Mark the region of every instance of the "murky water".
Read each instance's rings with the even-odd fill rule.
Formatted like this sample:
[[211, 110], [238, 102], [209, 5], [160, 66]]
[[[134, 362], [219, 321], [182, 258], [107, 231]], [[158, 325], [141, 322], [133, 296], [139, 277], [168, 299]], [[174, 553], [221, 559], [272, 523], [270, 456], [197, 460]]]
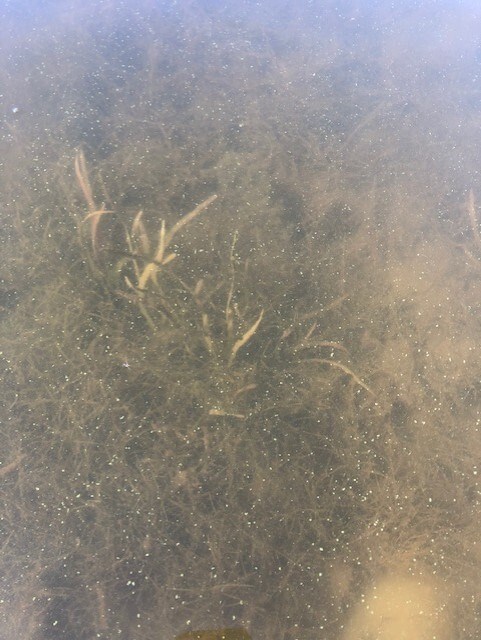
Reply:
[[0, 144], [1, 263], [0, 280], [1, 431], [1, 638], [167, 640], [187, 630], [242, 627], [259, 640], [386, 640], [479, 637], [479, 575], [481, 344], [480, 11], [474, 3], [435, 2], [398, 4], [358, 2], [139, 2], [3, 3]]

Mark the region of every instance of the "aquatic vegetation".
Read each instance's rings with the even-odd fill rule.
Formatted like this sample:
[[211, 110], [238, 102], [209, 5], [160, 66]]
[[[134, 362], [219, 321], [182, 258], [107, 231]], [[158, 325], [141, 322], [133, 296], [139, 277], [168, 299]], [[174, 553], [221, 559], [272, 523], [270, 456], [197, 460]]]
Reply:
[[80, 149], [75, 158], [75, 171], [78, 182], [87, 203], [89, 212], [82, 221], [81, 224], [82, 225], [89, 221], [91, 246], [95, 258], [98, 253], [98, 230], [99, 224], [103, 216], [113, 212], [106, 209], [104, 204], [100, 208], [96, 206], [93, 196], [92, 188], [90, 182], [84, 153]]
[[[2, 320], [2, 537], [5, 635], [37, 640], [59, 636], [82, 640], [94, 637], [173, 638], [185, 628], [225, 633], [234, 621], [261, 640], [338, 638], [378, 632], [363, 615], [359, 594], [365, 593], [379, 628], [389, 636], [386, 618], [397, 605], [387, 595], [398, 592], [411, 634], [439, 632], [432, 617], [415, 626], [406, 591], [435, 608], [439, 591], [427, 579], [419, 589], [405, 574], [421, 566], [460, 593], [452, 636], [479, 637], [479, 432], [479, 242], [476, 171], [467, 180], [431, 134], [444, 104], [442, 93], [409, 104], [381, 87], [393, 85], [392, 67], [376, 58], [361, 66], [329, 36], [339, 17], [316, 26], [330, 32], [306, 50], [304, 36], [281, 33], [260, 21], [257, 4], [220, 31], [211, 11], [194, 3], [182, 3], [163, 21], [140, 0], [143, 11], [129, 12], [128, 28], [118, 17], [91, 30], [87, 47], [82, 22], [66, 17], [73, 32], [58, 38], [66, 60], [51, 60], [51, 38], [37, 33], [45, 48], [34, 66], [35, 38], [11, 47], [2, 70], [7, 93], [47, 104], [37, 120], [33, 108], [5, 117], [2, 162], [2, 249], [5, 253]], [[437, 207], [447, 189], [449, 206], [439, 222]], [[374, 584], [384, 603], [375, 609]], [[382, 51], [368, 42], [365, 52]], [[466, 182], [474, 189], [466, 201]]]
[[[127, 278], [126, 280], [130, 287], [136, 289], [143, 293], [151, 279], [155, 285], [158, 285], [157, 275], [159, 268], [168, 264], [177, 257], [175, 252], [166, 253], [176, 234], [210, 205], [217, 197], [217, 195], [212, 195], [197, 206], [189, 213], [183, 216], [167, 232], [165, 221], [162, 219], [158, 242], [156, 251], [152, 260], [148, 261], [148, 252], [150, 248], [150, 243], [141, 221], [142, 211], [137, 215], [133, 223], [131, 235], [127, 237], [127, 242], [133, 256], [139, 255], [138, 251], [144, 252], [143, 258], [148, 264], [141, 270], [135, 258], [133, 260], [135, 273], [137, 281], [134, 286]], [[135, 246], [134, 240], [137, 230], [140, 230], [140, 246]]]

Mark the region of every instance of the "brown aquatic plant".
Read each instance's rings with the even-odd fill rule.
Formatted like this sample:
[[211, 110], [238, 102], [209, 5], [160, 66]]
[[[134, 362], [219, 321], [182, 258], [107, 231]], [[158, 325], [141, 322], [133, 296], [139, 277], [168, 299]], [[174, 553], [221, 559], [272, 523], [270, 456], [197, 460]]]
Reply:
[[98, 254], [98, 229], [101, 218], [105, 214], [112, 213], [112, 211], [106, 209], [104, 204], [99, 208], [95, 202], [91, 185], [84, 153], [82, 150], [77, 152], [74, 163], [77, 180], [87, 204], [89, 212], [81, 222], [83, 224], [88, 221], [90, 222], [90, 235], [92, 250], [95, 256]]
[[229, 366], [233, 363], [238, 352], [255, 334], [262, 320], [264, 314], [264, 310], [262, 309], [257, 319], [254, 323], [234, 344], [231, 350], [229, 361]]
[[[157, 285], [157, 276], [159, 268], [166, 265], [176, 258], [176, 254], [173, 252], [166, 253], [175, 236], [179, 231], [203, 211], [217, 198], [216, 193], [202, 202], [190, 212], [184, 216], [167, 231], [165, 221], [162, 219], [157, 248], [154, 256], [141, 271], [136, 261], [134, 264], [134, 269], [136, 274], [137, 282], [135, 286], [127, 279], [127, 283], [130, 287], [135, 288], [141, 292], [145, 290], [151, 280]], [[149, 250], [150, 244], [142, 220], [142, 212], [140, 211], [137, 215], [132, 226], [132, 235], [137, 234], [140, 239], [142, 254]], [[129, 247], [134, 254], [131, 238], [128, 238]]]

